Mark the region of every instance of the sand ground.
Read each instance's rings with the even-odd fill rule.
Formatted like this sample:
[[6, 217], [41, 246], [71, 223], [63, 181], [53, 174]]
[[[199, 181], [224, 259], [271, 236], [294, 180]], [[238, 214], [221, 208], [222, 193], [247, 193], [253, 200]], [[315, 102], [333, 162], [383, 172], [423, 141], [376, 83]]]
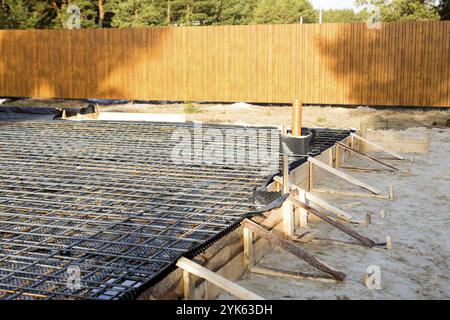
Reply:
[[[396, 197], [395, 201], [372, 199], [321, 196], [350, 212], [360, 219], [364, 219], [366, 212], [373, 212], [372, 225], [353, 227], [358, 231], [380, 242], [384, 242], [387, 236], [391, 236], [394, 248], [390, 251], [382, 249], [369, 249], [357, 246], [344, 245], [322, 241], [303, 245], [303, 248], [328, 264], [347, 274], [347, 279], [342, 283], [334, 284], [269, 277], [252, 274], [248, 274], [237, 283], [266, 298], [273, 299], [450, 299], [450, 130], [433, 129], [431, 135], [430, 155], [415, 156], [414, 163], [391, 161], [401, 169], [401, 173], [375, 173], [351, 174], [382, 190], [387, 190], [391, 183], [394, 187]], [[295, 257], [278, 249], [274, 249], [258, 265], [279, 269], [316, 273], [316, 271]], [[313, 223], [308, 226], [317, 233], [317, 237], [331, 239], [351, 241], [347, 236], [336, 229], [323, 223]], [[378, 265], [381, 270], [381, 290], [370, 290], [364, 284], [364, 274], [370, 265]], [[319, 186], [343, 190], [350, 189], [346, 183], [327, 176], [326, 182], [322, 182]], [[347, 162], [366, 166], [370, 164], [364, 160], [355, 157]], [[222, 294], [221, 299], [231, 298], [226, 294]], [[297, 229], [297, 233], [302, 234], [305, 230]], [[381, 210], [385, 210], [385, 218], [382, 217]]]
[[[303, 125], [310, 127], [347, 128], [359, 129], [363, 122], [368, 128], [379, 129], [404, 129], [414, 127], [450, 127], [450, 109], [430, 109], [424, 110], [420, 108], [409, 109], [401, 108], [380, 108], [376, 109], [365, 107], [346, 108], [333, 106], [305, 106], [303, 112]], [[239, 103], [235, 104], [181, 104], [177, 103], [169, 104], [135, 104], [129, 103], [121, 105], [100, 106], [100, 111], [109, 112], [124, 112], [186, 114], [188, 121], [201, 121], [207, 123], [215, 123], [261, 125], [274, 125], [291, 124], [291, 106], [258, 106]], [[21, 100], [13, 102], [5, 102], [4, 105], [19, 107], [60, 108], [81, 107], [89, 105], [87, 101], [52, 99], [54, 100], [35, 99], [31, 100]]]

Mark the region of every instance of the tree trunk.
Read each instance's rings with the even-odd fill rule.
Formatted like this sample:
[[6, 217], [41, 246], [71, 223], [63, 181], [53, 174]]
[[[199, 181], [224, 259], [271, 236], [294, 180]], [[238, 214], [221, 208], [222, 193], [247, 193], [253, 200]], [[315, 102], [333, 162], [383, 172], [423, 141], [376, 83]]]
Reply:
[[63, 18], [60, 13], [60, 10], [56, 2], [57, 1], [52, 0], [51, 3], [51, 5], [56, 12], [57, 16], [59, 19], [61, 23], [62, 28], [64, 28], [66, 27], [65, 22]]
[[98, 26], [99, 28], [103, 28], [104, 18], [105, 18], [104, 5], [103, 0], [98, 0], [98, 12], [99, 10]]

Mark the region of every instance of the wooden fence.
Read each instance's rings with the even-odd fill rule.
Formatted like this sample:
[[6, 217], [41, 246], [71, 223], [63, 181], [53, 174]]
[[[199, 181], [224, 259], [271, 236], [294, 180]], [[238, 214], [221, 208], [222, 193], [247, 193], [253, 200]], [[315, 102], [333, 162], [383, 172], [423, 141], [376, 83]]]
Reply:
[[450, 22], [384, 23], [381, 30], [369, 30], [366, 24], [265, 25], [128, 29], [50, 30], [0, 31], [0, 96], [21, 96], [75, 98], [107, 98], [111, 99], [246, 102], [268, 102], [289, 103], [299, 96], [305, 103], [320, 104], [407, 106], [450, 106]]

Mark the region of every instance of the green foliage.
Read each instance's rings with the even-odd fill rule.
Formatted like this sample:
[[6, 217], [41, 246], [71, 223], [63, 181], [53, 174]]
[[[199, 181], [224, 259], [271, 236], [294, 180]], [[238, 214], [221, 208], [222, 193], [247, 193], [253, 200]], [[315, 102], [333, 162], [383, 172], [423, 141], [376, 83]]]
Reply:
[[[67, 13], [67, 7], [71, 4], [79, 5], [81, 12], [81, 28], [95, 28], [100, 24], [105, 27], [115, 27], [119, 28], [138, 27], [157, 25], [176, 25], [181, 26], [204, 25], [245, 24], [259, 23], [257, 24], [299, 23], [302, 16], [304, 23], [318, 23], [318, 12], [314, 9], [309, 0], [99, 0], [0, 0], [0, 28], [28, 29], [33, 28], [64, 28], [71, 13]], [[351, 10], [330, 10], [324, 11], [324, 22], [362, 22], [367, 20], [374, 7], [379, 7], [383, 21], [415, 21], [445, 19], [450, 20], [450, 0], [356, 0], [361, 9], [357, 14]], [[102, 1], [104, 5], [105, 20], [101, 23], [99, 5]]]
[[365, 8], [368, 10], [375, 7], [380, 10], [381, 20], [386, 22], [401, 21], [416, 21], [439, 20], [440, 18], [435, 5], [435, 1], [429, 0], [393, 0], [388, 2], [383, 0], [357, 0], [357, 4], [361, 7]]
[[301, 17], [303, 17], [305, 23], [311, 23], [318, 22], [318, 14], [309, 1], [305, 0], [259, 0], [258, 4], [255, 9], [253, 22], [260, 24], [269, 24], [292, 23], [299, 23]]
[[112, 27], [122, 28], [141, 27], [156, 25], [160, 24], [162, 20], [161, 11], [157, 7], [154, 0], [131, 0], [123, 1], [116, 0], [112, 1], [107, 1], [106, 6], [107, 10], [113, 13], [113, 16], [111, 24]]
[[325, 10], [323, 13], [323, 22], [326, 23], [347, 23], [362, 22], [366, 22], [367, 18], [364, 12], [358, 12], [358, 13], [350, 9], [343, 9], [341, 10]]
[[46, 18], [45, 6], [43, 6], [43, 3], [38, 1], [22, 0], [4, 0], [2, 3], [2, 10], [0, 16], [2, 19], [0, 24], [2, 28], [21, 29], [38, 28]]
[[252, 21], [254, 11], [256, 7], [258, 0], [219, 0], [218, 4], [216, 24], [235, 25], [250, 24]]
[[189, 104], [185, 104], [184, 109], [184, 113], [189, 114], [201, 113], [201, 110], [197, 107], [192, 104], [193, 103], [187, 103]]

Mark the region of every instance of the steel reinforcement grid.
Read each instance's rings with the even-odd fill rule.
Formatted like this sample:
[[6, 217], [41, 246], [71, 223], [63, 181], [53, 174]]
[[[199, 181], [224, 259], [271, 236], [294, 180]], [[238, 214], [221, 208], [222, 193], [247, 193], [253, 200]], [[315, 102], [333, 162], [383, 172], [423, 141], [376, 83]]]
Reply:
[[[174, 264], [179, 257], [202, 250], [238, 225], [255, 207], [251, 200], [254, 190], [262, 185], [279, 170], [279, 162], [274, 173], [268, 174], [262, 165], [175, 163], [171, 159], [175, 142], [172, 138], [174, 131], [183, 129], [190, 133], [195, 130], [193, 124], [45, 121], [0, 121], [0, 299], [132, 299], [173, 269]], [[313, 151], [317, 153], [327, 149], [348, 136], [349, 131], [329, 130], [318, 130]], [[244, 145], [248, 153], [256, 152], [256, 146], [237, 138], [236, 151]], [[203, 129], [234, 130], [239, 127], [223, 126], [203, 126]], [[270, 137], [274, 142], [281, 137], [277, 134]], [[78, 283], [73, 276], [79, 274]]]

